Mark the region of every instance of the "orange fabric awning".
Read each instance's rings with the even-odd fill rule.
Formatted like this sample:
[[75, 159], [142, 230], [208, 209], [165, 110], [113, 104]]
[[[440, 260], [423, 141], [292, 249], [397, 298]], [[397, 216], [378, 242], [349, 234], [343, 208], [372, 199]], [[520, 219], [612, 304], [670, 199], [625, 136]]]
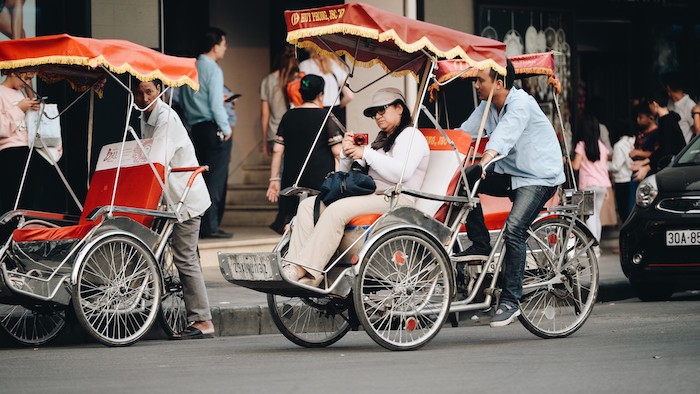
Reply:
[[505, 44], [499, 41], [465, 33], [425, 22], [412, 19], [361, 3], [349, 3], [347, 4], [310, 9], [285, 11], [285, 18], [287, 25], [287, 41], [300, 47], [311, 48], [320, 52], [335, 52], [356, 60], [358, 64], [367, 67], [380, 63], [386, 70], [404, 74], [409, 72], [417, 76], [427, 60], [424, 50], [438, 58], [449, 59], [458, 58], [479, 69], [492, 67], [500, 73], [505, 75]]
[[[556, 76], [556, 69], [553, 51], [552, 52], [536, 53], [513, 56], [509, 58], [513, 64], [515, 71], [515, 78], [517, 79], [535, 76], [547, 76], [549, 84], [553, 86], [557, 93], [561, 93], [561, 85]], [[461, 78], [475, 78], [479, 70], [468, 63], [458, 59], [451, 60], [442, 60], [438, 61], [438, 67], [435, 73], [436, 79], [440, 84], [458, 76]], [[431, 100], [435, 100], [435, 94], [440, 88], [438, 83], [434, 83], [429, 87]]]
[[39, 77], [49, 82], [67, 78], [75, 88], [82, 86], [86, 88], [92, 86], [95, 82], [105, 77], [103, 67], [115, 74], [127, 73], [142, 81], [160, 79], [165, 85], [172, 86], [188, 85], [197, 91], [199, 87], [195, 59], [167, 55], [151, 49], [125, 40], [88, 38], [71, 36], [67, 34], [54, 35], [4, 41], [0, 41], [0, 70], [19, 69], [38, 72]]

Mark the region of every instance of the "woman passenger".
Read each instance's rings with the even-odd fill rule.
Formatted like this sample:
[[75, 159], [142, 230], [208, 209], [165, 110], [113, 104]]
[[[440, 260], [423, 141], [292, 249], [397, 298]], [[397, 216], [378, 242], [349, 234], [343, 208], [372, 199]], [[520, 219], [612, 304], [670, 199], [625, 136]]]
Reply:
[[[354, 161], [369, 167], [369, 173], [377, 185], [376, 193], [368, 195], [348, 197], [336, 201], [327, 207], [321, 203], [321, 215], [314, 227], [313, 208], [316, 197], [306, 199], [301, 202], [292, 228], [290, 245], [283, 271], [287, 279], [317, 287], [323, 279], [323, 270], [338, 247], [344, 234], [345, 225], [353, 218], [364, 214], [383, 213], [390, 209], [390, 199], [383, 195], [384, 189], [397, 185], [405, 168], [402, 183], [405, 188], [420, 189], [428, 166], [429, 156], [428, 144], [421, 132], [412, 126], [410, 111], [401, 92], [394, 88], [383, 88], [374, 93], [371, 105], [363, 111], [364, 115], [374, 119], [380, 131], [371, 146], [355, 145], [353, 133], [347, 133], [342, 142], [340, 170], [348, 171]], [[401, 194], [398, 198], [398, 205], [414, 205], [414, 197]]]

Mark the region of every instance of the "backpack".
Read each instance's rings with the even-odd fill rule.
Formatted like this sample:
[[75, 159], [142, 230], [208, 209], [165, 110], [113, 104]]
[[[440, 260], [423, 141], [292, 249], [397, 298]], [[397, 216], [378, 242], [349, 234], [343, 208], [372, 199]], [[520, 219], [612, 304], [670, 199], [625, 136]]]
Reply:
[[301, 79], [305, 76], [305, 72], [298, 72], [292, 80], [287, 83], [286, 88], [286, 96], [288, 105], [292, 108], [301, 105], [303, 101], [300, 91]]

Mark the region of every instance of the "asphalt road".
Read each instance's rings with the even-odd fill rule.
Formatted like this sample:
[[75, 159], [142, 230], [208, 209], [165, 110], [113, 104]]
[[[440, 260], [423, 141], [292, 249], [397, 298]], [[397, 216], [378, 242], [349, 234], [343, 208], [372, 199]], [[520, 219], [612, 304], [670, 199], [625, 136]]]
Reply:
[[635, 299], [614, 303], [598, 304], [586, 324], [568, 339], [540, 340], [517, 323], [498, 329], [481, 326], [445, 328], [425, 348], [409, 352], [390, 352], [378, 346], [362, 331], [350, 333], [333, 346], [323, 349], [306, 349], [298, 347], [279, 335], [227, 337], [190, 341], [145, 340], [127, 348], [108, 348], [98, 344], [5, 349], [0, 350], [0, 392], [7, 393], [199, 393], [466, 393], [600, 393], [699, 393], [700, 387], [700, 293], [684, 293], [670, 302], [643, 303]]

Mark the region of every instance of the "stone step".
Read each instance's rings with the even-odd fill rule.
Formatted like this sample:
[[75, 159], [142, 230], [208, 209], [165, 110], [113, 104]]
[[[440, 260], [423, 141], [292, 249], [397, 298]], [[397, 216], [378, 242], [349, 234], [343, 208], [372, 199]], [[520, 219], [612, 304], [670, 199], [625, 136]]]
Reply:
[[226, 205], [258, 205], [265, 204], [269, 202], [266, 195], [268, 184], [235, 184], [229, 186], [227, 190], [226, 201]]
[[224, 226], [241, 226], [245, 227], [256, 226], [266, 226], [273, 222], [277, 213], [277, 204], [267, 203], [269, 204], [260, 204], [256, 205], [252, 204], [227, 206], [221, 225]]
[[247, 165], [243, 167], [243, 184], [254, 185], [268, 185], [270, 176], [270, 165]]

